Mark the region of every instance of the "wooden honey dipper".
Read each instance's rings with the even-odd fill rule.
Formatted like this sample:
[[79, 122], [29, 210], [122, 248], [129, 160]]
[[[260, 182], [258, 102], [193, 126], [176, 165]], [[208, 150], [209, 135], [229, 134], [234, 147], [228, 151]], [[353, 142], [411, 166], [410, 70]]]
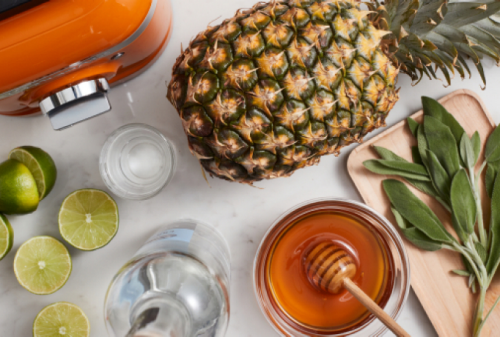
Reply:
[[399, 325], [351, 280], [355, 275], [357, 271], [357, 265], [351, 256], [343, 249], [337, 246], [332, 242], [322, 242], [316, 246], [306, 255], [304, 265], [308, 277], [311, 283], [316, 287], [322, 290], [334, 294], [338, 294], [344, 287], [364, 306], [395, 334], [402, 337], [410, 337], [410, 335]]

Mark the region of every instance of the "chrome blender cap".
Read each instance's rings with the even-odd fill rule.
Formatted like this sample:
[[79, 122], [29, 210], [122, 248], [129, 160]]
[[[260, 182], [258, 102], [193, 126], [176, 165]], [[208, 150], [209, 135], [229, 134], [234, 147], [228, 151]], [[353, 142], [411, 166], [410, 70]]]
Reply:
[[83, 121], [99, 115], [111, 110], [111, 106], [107, 97], [107, 92], [109, 89], [109, 84], [105, 78], [84, 81], [64, 89], [43, 99], [40, 103], [40, 108], [44, 115], [49, 117], [52, 125], [55, 130], [61, 130]]

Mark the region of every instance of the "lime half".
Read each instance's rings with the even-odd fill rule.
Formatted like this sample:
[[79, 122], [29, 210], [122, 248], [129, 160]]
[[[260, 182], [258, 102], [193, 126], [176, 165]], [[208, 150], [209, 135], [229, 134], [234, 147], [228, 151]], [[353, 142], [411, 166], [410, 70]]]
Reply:
[[53, 293], [63, 287], [67, 281], [71, 273], [72, 267], [72, 263], [70, 255], [67, 249], [61, 242], [50, 236], [38, 236], [26, 241], [17, 251], [14, 261], [14, 272], [19, 283], [26, 289], [34, 294], [45, 295]]
[[98, 249], [106, 245], [111, 241], [118, 231], [119, 221], [118, 207], [115, 201], [104, 191], [93, 189], [82, 189], [72, 193], [64, 200], [59, 213], [59, 229], [62, 236], [68, 243], [77, 248], [86, 251]]
[[24, 146], [15, 149], [10, 152], [9, 158], [18, 160], [28, 167], [34, 178], [37, 184], [40, 200], [46, 197], [52, 189], [56, 181], [57, 175], [57, 170], [54, 162], [50, 155], [41, 149], [36, 147], [28, 146]]
[[13, 230], [8, 220], [4, 215], [0, 214], [0, 260], [2, 260], [10, 251], [12, 247], [14, 235]]
[[36, 317], [33, 324], [33, 337], [58, 337], [62, 336], [75, 337], [90, 337], [90, 324], [88, 319], [83, 310], [74, 304], [66, 302], [58, 302], [47, 306], [43, 309], [40, 312]]

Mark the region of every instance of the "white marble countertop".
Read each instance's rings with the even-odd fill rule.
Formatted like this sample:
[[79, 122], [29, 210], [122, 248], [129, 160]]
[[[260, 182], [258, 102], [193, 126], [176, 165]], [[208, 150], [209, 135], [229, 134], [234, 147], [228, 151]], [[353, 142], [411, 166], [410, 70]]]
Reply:
[[[252, 266], [257, 247], [268, 227], [285, 210], [308, 199], [326, 196], [333, 196], [361, 200], [346, 170], [346, 160], [353, 147], [345, 149], [340, 157], [324, 157], [319, 165], [299, 171], [290, 178], [259, 182], [256, 188], [209, 178], [210, 186], [205, 182], [196, 159], [190, 154], [179, 117], [166, 98], [165, 82], [170, 80], [171, 68], [180, 51], [181, 42], [185, 45], [213, 19], [231, 17], [238, 8], [253, 6], [254, 0], [173, 0], [174, 14], [174, 34], [164, 54], [146, 73], [110, 91], [109, 97], [113, 108], [111, 112], [61, 132], [55, 132], [45, 117], [18, 118], [0, 117], [0, 158], [6, 158], [12, 148], [23, 145], [35, 145], [49, 152], [57, 163], [59, 174], [55, 188], [33, 215], [8, 217], [14, 227], [15, 239], [13, 250], [0, 264], [0, 336], [24, 337], [31, 336], [32, 323], [36, 315], [44, 306], [57, 301], [69, 301], [79, 305], [87, 314], [92, 325], [91, 336], [107, 336], [103, 316], [103, 301], [109, 282], [118, 270], [159, 226], [181, 217], [200, 218], [219, 228], [229, 242], [232, 253], [231, 316], [227, 337], [271, 337], [276, 335], [261, 313], [254, 297], [252, 283]], [[177, 171], [171, 184], [153, 199], [140, 202], [117, 199], [121, 220], [119, 232], [109, 245], [99, 251], [85, 252], [70, 248], [73, 259], [73, 271], [68, 283], [59, 291], [49, 296], [37, 296], [26, 291], [17, 282], [12, 269], [15, 251], [25, 241], [34, 235], [51, 235], [60, 239], [57, 224], [57, 214], [63, 198], [74, 190], [82, 188], [105, 188], [99, 174], [98, 159], [101, 148], [110, 132], [123, 125], [136, 122], [147, 123], [157, 128], [175, 144], [178, 161]], [[399, 77], [400, 94], [401, 98], [387, 120], [389, 127], [421, 108], [420, 97], [424, 95], [439, 98], [457, 89], [468, 88], [480, 94], [496, 121], [500, 121], [500, 70], [489, 60], [484, 64], [489, 83], [486, 91], [481, 91], [479, 75], [474, 71], [472, 80], [461, 81], [457, 75], [451, 87], [444, 88], [442, 82], [424, 79], [417, 87], [412, 87], [409, 79], [404, 74]], [[405, 308], [398, 321], [413, 337], [437, 336], [413, 291]]]

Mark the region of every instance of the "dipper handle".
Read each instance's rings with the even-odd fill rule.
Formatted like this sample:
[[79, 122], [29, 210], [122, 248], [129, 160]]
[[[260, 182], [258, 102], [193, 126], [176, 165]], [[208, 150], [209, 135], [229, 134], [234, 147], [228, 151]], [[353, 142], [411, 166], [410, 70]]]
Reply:
[[349, 278], [345, 278], [343, 284], [346, 289], [364, 306], [385, 325], [398, 337], [412, 337], [407, 332], [382, 309], [367, 295]]

